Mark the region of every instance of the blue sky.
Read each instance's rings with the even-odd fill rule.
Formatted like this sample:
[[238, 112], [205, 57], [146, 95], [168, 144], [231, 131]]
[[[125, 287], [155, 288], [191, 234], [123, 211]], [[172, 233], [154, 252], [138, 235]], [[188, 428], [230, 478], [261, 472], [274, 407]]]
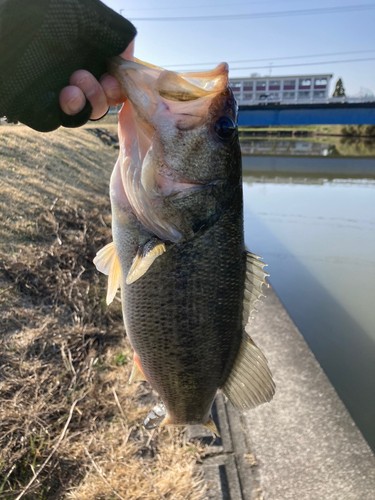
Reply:
[[[229, 63], [231, 76], [246, 76], [255, 72], [269, 76], [271, 64], [273, 76], [324, 73], [334, 73], [333, 82], [342, 76], [347, 95], [357, 95], [362, 87], [371, 90], [375, 95], [375, 0], [317, 0], [313, 2], [305, 0], [233, 0], [229, 1], [219, 0], [185, 0], [181, 3], [174, 0], [105, 0], [104, 3], [133, 21], [138, 31], [136, 42], [136, 57], [157, 65], [166, 66], [179, 64], [174, 69], [206, 69], [204, 65], [187, 68], [187, 64], [208, 63], [225, 61]], [[142, 18], [203, 16], [223, 16], [317, 9], [341, 8], [354, 5], [353, 11], [250, 19], [220, 20], [168, 21], [152, 21], [134, 20]], [[320, 56], [290, 60], [276, 60], [285, 57], [341, 53], [348, 54]], [[312, 63], [331, 62], [327, 64], [276, 68], [277, 65]], [[257, 62], [235, 63], [231, 61], [265, 59]], [[374, 6], [366, 10], [359, 10], [361, 5]], [[334, 61], [353, 60], [352, 62], [334, 63]], [[236, 67], [247, 68], [236, 71]], [[216, 65], [208, 64], [207, 69]]]

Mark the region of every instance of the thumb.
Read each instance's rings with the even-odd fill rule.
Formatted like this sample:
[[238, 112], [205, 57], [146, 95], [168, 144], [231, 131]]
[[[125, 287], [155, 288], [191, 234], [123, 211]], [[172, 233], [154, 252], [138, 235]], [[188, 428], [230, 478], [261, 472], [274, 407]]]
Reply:
[[[126, 99], [122, 91], [121, 87], [119, 83], [112, 75], [106, 74], [100, 79], [100, 83], [102, 87], [107, 98], [108, 106], [116, 106], [123, 103]], [[119, 55], [124, 59], [134, 61], [134, 39], [128, 46], [124, 52]]]

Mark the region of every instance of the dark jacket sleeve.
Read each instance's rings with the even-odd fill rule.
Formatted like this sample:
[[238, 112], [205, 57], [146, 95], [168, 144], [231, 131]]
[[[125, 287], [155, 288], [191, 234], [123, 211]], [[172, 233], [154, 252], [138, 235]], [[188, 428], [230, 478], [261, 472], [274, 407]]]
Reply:
[[71, 74], [78, 69], [84, 69], [90, 72], [98, 79], [106, 70], [106, 58], [121, 54], [135, 37], [136, 31], [132, 24], [98, 0], [0, 0], [0, 116], [6, 116], [9, 122], [21, 122], [39, 131], [52, 131], [61, 125], [68, 126], [80, 126], [90, 118], [91, 106], [88, 100], [84, 109], [78, 115], [71, 117], [62, 112], [58, 100], [61, 89], [68, 85]]

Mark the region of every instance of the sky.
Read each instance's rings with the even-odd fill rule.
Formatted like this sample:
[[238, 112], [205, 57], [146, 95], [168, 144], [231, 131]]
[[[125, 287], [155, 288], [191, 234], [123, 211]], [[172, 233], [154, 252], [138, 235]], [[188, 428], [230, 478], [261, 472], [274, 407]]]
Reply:
[[[103, 0], [106, 4], [133, 22], [138, 31], [135, 55], [140, 59], [170, 69], [184, 71], [211, 69], [219, 62], [229, 62], [230, 77], [243, 77], [255, 72], [265, 76], [303, 75], [320, 73], [333, 74], [330, 93], [334, 91], [334, 85], [338, 78], [342, 78], [347, 95], [356, 96], [362, 91], [375, 93], [375, 0], [317, 0], [313, 2], [305, 0], [200, 0], [185, 0], [181, 2], [174, 0]], [[223, 16], [218, 19], [207, 20], [207, 16]], [[177, 17], [174, 21], [153, 19]], [[302, 11], [317, 11], [306, 15]], [[188, 20], [192, 17], [204, 18]]]

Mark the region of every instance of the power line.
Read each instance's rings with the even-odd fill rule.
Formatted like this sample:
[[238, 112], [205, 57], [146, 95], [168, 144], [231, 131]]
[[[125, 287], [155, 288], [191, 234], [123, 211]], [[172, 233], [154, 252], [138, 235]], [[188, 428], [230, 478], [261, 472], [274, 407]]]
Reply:
[[131, 22], [150, 21], [156, 22], [161, 21], [174, 21], [172, 22], [181, 21], [219, 21], [223, 20], [228, 21], [233, 20], [283, 17], [303, 15], [311, 15], [326, 14], [344, 12], [366, 11], [375, 8], [375, 4], [365, 4], [361, 5], [352, 5], [341, 7], [320, 8], [303, 10], [278, 11], [274, 12], [266, 12], [247, 14], [224, 15], [210, 16], [196, 16], [174, 17], [139, 18], [130, 18]]
[[[307, 63], [291, 64], [277, 65], [273, 65], [272, 68], [296, 67], [303, 66], [324, 65], [328, 64], [345, 63], [360, 62], [367, 61], [371, 61], [375, 60], [375, 58], [365, 58], [361, 59], [354, 59], [342, 60], [330, 61], [326, 61]], [[244, 67], [236, 68], [230, 68], [231, 71], [240, 70], [264, 69], [269, 69], [269, 65], [265, 66]]]
[[[240, 5], [251, 5], [260, 4], [264, 5], [264, 0], [256, 0], [254, 1], [240, 2], [233, 5], [228, 3], [229, 2], [223, 3], [208, 4], [204, 5], [200, 4], [183, 6], [177, 6], [145, 8], [137, 8], [122, 9], [120, 10], [128, 12], [131, 11], [145, 11], [158, 10], [156, 11], [165, 10], [183, 10], [201, 8], [211, 8], [224, 7], [231, 8], [236, 7]], [[280, 0], [268, 0], [267, 3], [280, 3]], [[285, 2], [296, 2], [299, 0], [282, 0]]]
[[[271, 61], [282, 60], [301, 59], [318, 57], [322, 57], [342, 55], [356, 54], [365, 53], [370, 53], [375, 52], [375, 48], [370, 50], [365, 50], [351, 51], [330, 53], [320, 54], [313, 54], [296, 56], [278, 57], [259, 58], [257, 59], [246, 60], [226, 61], [229, 64], [246, 63], [250, 62]], [[178, 68], [193, 67], [218, 64], [222, 61], [211, 61], [212, 62], [182, 64], [164, 65], [163, 64], [163, 68], [167, 68], [178, 67]]]

